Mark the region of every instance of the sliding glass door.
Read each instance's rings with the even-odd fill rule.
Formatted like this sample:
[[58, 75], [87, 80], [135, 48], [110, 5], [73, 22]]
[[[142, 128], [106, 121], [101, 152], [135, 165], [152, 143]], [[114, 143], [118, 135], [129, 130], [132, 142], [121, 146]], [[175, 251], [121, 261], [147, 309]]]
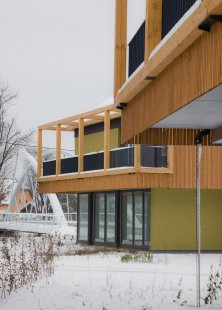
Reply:
[[115, 243], [116, 239], [116, 194], [114, 193], [96, 193], [94, 197], [94, 242], [97, 243]]
[[150, 237], [150, 196], [150, 192], [146, 191], [127, 191], [121, 193], [121, 237], [120, 243], [124, 245], [148, 246]]
[[121, 219], [122, 235], [122, 243], [125, 244], [131, 245], [133, 242], [133, 193], [131, 192], [123, 192], [122, 195], [122, 215]]
[[116, 194], [114, 193], [107, 193], [106, 196], [106, 242], [109, 243], [115, 243], [116, 227]]
[[83, 241], [88, 241], [88, 221], [89, 201], [89, 195], [87, 194], [79, 194], [78, 203], [78, 240]]

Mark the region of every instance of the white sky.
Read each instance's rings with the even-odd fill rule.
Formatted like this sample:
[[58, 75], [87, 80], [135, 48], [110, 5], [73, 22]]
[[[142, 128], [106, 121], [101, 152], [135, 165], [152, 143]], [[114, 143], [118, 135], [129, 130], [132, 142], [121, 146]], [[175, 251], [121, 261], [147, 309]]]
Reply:
[[[1, 40], [0, 57], [0, 79], [2, 84], [7, 83], [12, 91], [18, 93], [17, 104], [13, 107], [13, 111], [17, 118], [18, 125], [24, 129], [35, 128], [41, 124], [78, 113], [94, 107], [98, 105], [113, 93], [114, 34], [114, 27], [115, 0], [0, 0], [0, 36]], [[139, 26], [142, 13], [137, 13], [135, 19], [135, 28]], [[129, 4], [135, 12], [135, 5], [139, 0], [129, 0]], [[128, 36], [134, 31], [131, 23]], [[143, 8], [145, 0], [140, 0]]]

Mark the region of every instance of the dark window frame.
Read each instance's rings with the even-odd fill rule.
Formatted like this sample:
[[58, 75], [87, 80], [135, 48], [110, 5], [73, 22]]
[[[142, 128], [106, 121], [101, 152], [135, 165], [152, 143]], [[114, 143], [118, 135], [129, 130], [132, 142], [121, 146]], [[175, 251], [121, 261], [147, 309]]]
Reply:
[[[149, 218], [148, 229], [149, 229], [148, 234], [148, 240], [146, 245], [145, 240], [145, 193], [149, 193], [151, 196], [151, 189], [134, 189], [132, 190], [126, 190], [120, 191], [120, 201], [121, 199], [120, 208], [121, 209], [120, 216], [120, 221], [121, 225], [120, 226], [120, 236], [119, 245], [122, 247], [127, 248], [132, 247], [144, 249], [149, 249], [150, 247], [150, 237], [151, 217], [151, 202], [148, 208], [149, 208], [148, 213]], [[123, 206], [122, 202], [123, 198], [122, 197], [124, 192], [131, 192], [132, 194], [133, 208], [133, 216], [132, 227], [132, 235], [133, 241], [132, 239], [132, 244], [126, 244], [122, 243], [122, 219], [123, 215], [122, 214], [123, 210]], [[142, 235], [142, 245], [139, 245], [135, 244], [135, 193], [139, 193], [137, 192], [142, 192], [142, 207], [143, 217], [142, 224], [143, 222]]]
[[[97, 245], [114, 246], [118, 246], [117, 242], [116, 242], [118, 237], [117, 236], [117, 227], [118, 223], [117, 208], [117, 203], [118, 199], [117, 198], [118, 194], [117, 191], [101, 191], [93, 193], [93, 203], [92, 207], [93, 211], [92, 224], [93, 227], [92, 232], [92, 244]], [[105, 198], [104, 201], [105, 202], [104, 209], [104, 241], [95, 241], [95, 217], [96, 199], [96, 195], [99, 194], [103, 194]], [[107, 194], [114, 194], [115, 196], [115, 235], [114, 242], [107, 242]]]

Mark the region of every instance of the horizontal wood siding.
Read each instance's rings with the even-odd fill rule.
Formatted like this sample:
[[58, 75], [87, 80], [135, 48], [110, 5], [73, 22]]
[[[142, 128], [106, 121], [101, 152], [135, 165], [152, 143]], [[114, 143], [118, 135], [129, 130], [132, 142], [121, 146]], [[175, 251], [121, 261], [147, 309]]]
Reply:
[[[154, 173], [150, 174], [146, 173], [138, 173], [121, 175], [103, 176], [88, 178], [77, 179], [46, 182], [39, 183], [41, 192], [49, 193], [58, 192], [82, 192], [93, 191], [126, 189], [147, 188], [195, 188], [196, 182], [195, 178], [196, 176], [196, 146], [173, 146], [173, 173], [164, 174]], [[201, 173], [201, 187], [204, 189], [222, 189], [222, 146], [211, 146], [213, 147], [204, 146], [202, 154]]]
[[205, 33], [192, 45], [184, 52], [169, 66], [151, 83], [129, 102], [127, 108], [123, 110], [122, 115], [122, 126], [121, 124], [122, 134], [121, 139], [123, 143], [149, 128], [155, 123], [168, 116], [210, 90], [222, 83], [222, 39], [222, 23], [217, 23], [212, 28], [210, 33]]

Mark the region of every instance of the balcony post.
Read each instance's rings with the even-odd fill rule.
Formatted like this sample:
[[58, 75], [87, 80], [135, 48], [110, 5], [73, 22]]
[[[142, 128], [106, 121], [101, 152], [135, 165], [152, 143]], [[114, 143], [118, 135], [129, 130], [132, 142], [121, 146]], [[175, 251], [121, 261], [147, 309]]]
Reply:
[[147, 61], [150, 54], [157, 45], [161, 40], [162, 36], [162, 0], [146, 0], [146, 17], [145, 38], [145, 59], [143, 60]]
[[62, 174], [61, 173], [61, 124], [57, 124], [56, 129], [56, 175]]
[[79, 127], [78, 144], [78, 171], [79, 175], [83, 170], [84, 166], [84, 134], [84, 118], [80, 118], [79, 121]]
[[174, 147], [173, 145], [168, 145], [167, 148], [167, 168], [172, 169], [173, 169], [174, 164], [173, 163], [173, 159], [174, 161], [173, 157]]
[[37, 174], [38, 178], [42, 176], [42, 129], [40, 128], [38, 128], [38, 153]]
[[139, 169], [141, 166], [141, 145], [139, 144], [135, 144], [134, 147], [134, 165], [135, 169]]
[[116, 0], [115, 24], [115, 40], [114, 63], [114, 96], [116, 95], [118, 91], [124, 83], [126, 80], [126, 64], [127, 30], [127, 0]]
[[109, 169], [110, 167], [110, 111], [105, 111], [104, 116], [104, 170]]

